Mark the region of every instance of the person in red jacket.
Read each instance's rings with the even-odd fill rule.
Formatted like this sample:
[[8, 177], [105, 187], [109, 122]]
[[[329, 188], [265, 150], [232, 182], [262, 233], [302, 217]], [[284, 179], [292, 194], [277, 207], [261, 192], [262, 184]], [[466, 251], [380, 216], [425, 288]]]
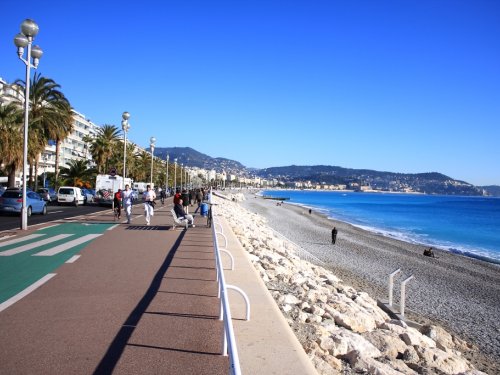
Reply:
[[175, 196], [174, 194], [173, 203], [174, 205], [179, 204], [179, 202], [181, 199], [181, 194], [180, 189], [177, 189]]
[[115, 214], [118, 219], [120, 219], [121, 215], [121, 199], [122, 201], [121, 193], [121, 189], [119, 189], [114, 195], [113, 202]]

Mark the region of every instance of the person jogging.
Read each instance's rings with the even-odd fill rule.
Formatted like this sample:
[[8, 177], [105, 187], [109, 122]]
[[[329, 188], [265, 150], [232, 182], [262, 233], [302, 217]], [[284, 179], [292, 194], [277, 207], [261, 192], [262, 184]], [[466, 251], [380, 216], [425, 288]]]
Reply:
[[120, 219], [121, 215], [121, 199], [122, 201], [121, 194], [121, 189], [119, 189], [114, 195], [113, 201], [114, 211], [115, 218]]
[[132, 198], [133, 198], [132, 194], [132, 190], [130, 188], [128, 184], [127, 184], [124, 191], [122, 191], [122, 203], [126, 214], [127, 220], [127, 224], [130, 224], [131, 220], [132, 202]]
[[145, 211], [146, 225], [150, 226], [151, 217], [154, 216], [154, 208], [156, 196], [154, 190], [152, 190], [150, 185], [147, 185], [147, 189], [143, 194], [144, 207]]

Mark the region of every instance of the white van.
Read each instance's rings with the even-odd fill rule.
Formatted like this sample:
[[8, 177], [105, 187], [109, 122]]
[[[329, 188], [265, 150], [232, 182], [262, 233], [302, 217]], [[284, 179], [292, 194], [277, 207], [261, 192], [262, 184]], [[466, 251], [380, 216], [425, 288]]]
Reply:
[[84, 203], [84, 197], [80, 188], [76, 187], [65, 186], [59, 187], [58, 191], [57, 198], [58, 205], [65, 204], [69, 204], [77, 206]]

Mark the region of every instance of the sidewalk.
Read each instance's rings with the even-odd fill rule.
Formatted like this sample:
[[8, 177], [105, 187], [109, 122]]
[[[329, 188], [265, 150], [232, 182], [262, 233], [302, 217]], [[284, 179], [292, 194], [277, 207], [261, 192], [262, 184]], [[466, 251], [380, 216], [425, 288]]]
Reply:
[[[172, 220], [167, 206], [157, 210], [151, 226], [147, 227], [141, 213], [142, 204], [134, 207], [136, 216], [131, 225], [119, 225], [87, 245], [80, 253], [81, 257], [74, 263], [64, 265], [56, 270], [57, 275], [35, 291], [0, 313], [0, 373], [17, 374], [228, 374], [228, 358], [220, 355], [222, 348], [222, 323], [218, 321], [219, 308], [211, 237], [209, 229], [201, 225], [187, 231], [169, 230]], [[111, 210], [80, 221], [87, 223], [113, 221]]]
[[[170, 230], [172, 221], [169, 204], [162, 207], [158, 204], [151, 226], [146, 227], [141, 204], [134, 207], [134, 218], [131, 225], [118, 224], [80, 250], [81, 257], [74, 263], [65, 264], [56, 270], [57, 275], [30, 294], [0, 313], [0, 373], [51, 374], [228, 374], [229, 365], [228, 358], [221, 355], [223, 323], [218, 320], [219, 310], [211, 229], [205, 227], [205, 218], [195, 217], [196, 228]], [[244, 321], [244, 301], [237, 293], [229, 292], [235, 332], [243, 374], [317, 374], [246, 255], [227, 225], [223, 222], [224, 232], [229, 241], [228, 247], [235, 259], [235, 271], [225, 270], [226, 281], [243, 289], [249, 295], [251, 306], [251, 321]], [[77, 219], [84, 225], [114, 221], [110, 210]], [[32, 228], [26, 235], [35, 232], [37, 228]], [[223, 253], [224, 261], [230, 262]]]
[[[245, 291], [250, 301], [251, 307], [251, 316], [250, 321], [245, 321], [245, 302], [237, 292], [229, 291], [230, 303], [242, 374], [263, 375], [277, 374], [282, 375], [316, 375], [317, 372], [278, 307], [261, 278], [248, 258], [247, 254], [226, 222], [222, 217], [216, 220], [222, 224], [224, 234], [228, 240], [227, 248], [234, 257], [235, 265], [234, 270], [230, 271], [230, 260], [225, 254], [221, 254], [225, 270], [225, 279], [228, 284], [237, 286]], [[218, 238], [220, 246], [224, 245], [224, 239]]]

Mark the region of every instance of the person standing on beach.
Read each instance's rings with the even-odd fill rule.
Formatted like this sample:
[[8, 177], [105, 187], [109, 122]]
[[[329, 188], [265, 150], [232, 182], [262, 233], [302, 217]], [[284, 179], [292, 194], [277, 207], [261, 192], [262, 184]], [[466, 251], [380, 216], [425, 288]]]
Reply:
[[154, 201], [156, 197], [154, 190], [152, 190], [150, 185], [147, 185], [147, 190], [143, 193], [143, 197], [145, 213], [146, 221], [146, 225], [150, 226], [150, 221], [152, 216], [154, 216], [154, 206], [155, 202]]
[[309, 209], [309, 214], [312, 214], [312, 209]]
[[332, 230], [332, 244], [335, 244], [336, 242], [337, 234], [337, 230], [335, 226]]

